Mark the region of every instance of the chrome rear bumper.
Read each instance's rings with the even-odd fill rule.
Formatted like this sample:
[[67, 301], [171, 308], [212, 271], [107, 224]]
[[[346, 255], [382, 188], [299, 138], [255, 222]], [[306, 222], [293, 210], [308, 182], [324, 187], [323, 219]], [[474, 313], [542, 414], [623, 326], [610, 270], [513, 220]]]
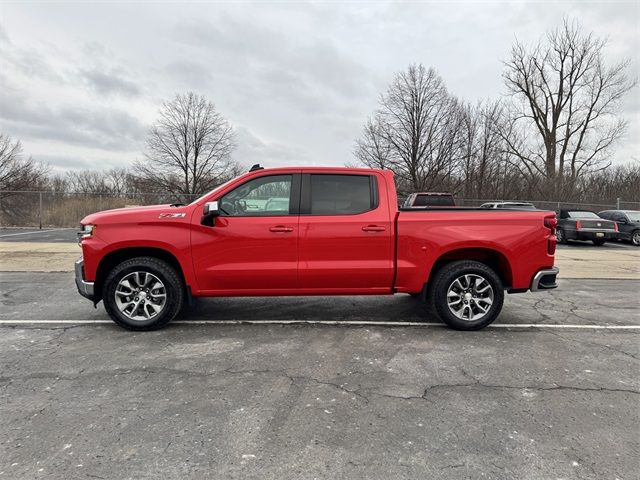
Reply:
[[95, 299], [94, 298], [94, 282], [88, 282], [84, 280], [83, 258], [81, 256], [75, 263], [75, 280], [78, 291], [81, 295], [91, 300]]
[[557, 288], [556, 278], [560, 270], [556, 267], [552, 267], [551, 269], [546, 269], [538, 271], [534, 277], [531, 284], [530, 290], [533, 292], [537, 291], [553, 289]]

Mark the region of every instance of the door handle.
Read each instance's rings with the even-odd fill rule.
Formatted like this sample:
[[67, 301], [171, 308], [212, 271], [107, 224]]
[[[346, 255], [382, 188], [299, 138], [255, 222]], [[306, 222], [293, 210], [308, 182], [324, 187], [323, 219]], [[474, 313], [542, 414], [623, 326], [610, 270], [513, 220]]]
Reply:
[[293, 232], [293, 228], [280, 225], [276, 226], [269, 227], [269, 231], [276, 233], [286, 233]]
[[363, 231], [368, 232], [381, 232], [386, 230], [386, 227], [382, 226], [374, 225], [370, 225], [366, 226], [363, 226], [362, 229]]

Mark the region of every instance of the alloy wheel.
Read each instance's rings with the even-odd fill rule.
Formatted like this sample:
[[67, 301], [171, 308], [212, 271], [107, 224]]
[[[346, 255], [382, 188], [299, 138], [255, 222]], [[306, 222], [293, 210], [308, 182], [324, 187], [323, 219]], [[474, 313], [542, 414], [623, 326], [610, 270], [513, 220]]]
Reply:
[[475, 274], [465, 274], [455, 279], [450, 285], [447, 292], [447, 303], [450, 311], [457, 317], [462, 320], [469, 321], [476, 321], [482, 319], [490, 310], [494, 300], [494, 292], [492, 287], [485, 277]]
[[115, 302], [117, 307], [121, 313], [130, 319], [136, 321], [146, 321], [152, 319], [162, 312], [166, 304], [167, 294], [166, 288], [163, 282], [156, 276], [148, 272], [142, 271], [137, 271], [128, 274], [121, 279], [118, 283], [115, 292]]

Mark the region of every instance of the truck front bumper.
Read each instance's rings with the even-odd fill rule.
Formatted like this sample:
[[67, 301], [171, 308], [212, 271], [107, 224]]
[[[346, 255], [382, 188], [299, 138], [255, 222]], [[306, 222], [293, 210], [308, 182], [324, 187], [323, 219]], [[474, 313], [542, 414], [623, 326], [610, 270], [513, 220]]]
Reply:
[[553, 267], [550, 269], [544, 269], [537, 272], [532, 281], [530, 289], [533, 292], [544, 290], [554, 289], [558, 287], [556, 280], [559, 270], [557, 267]]
[[84, 276], [84, 264], [82, 256], [75, 263], [75, 280], [78, 291], [81, 295], [93, 301], [94, 299], [94, 282], [89, 282], [85, 281]]

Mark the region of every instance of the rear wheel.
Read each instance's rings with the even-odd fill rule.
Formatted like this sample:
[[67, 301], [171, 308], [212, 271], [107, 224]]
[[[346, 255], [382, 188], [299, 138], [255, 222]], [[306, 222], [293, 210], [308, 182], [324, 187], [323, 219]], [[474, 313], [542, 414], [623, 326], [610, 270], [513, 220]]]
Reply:
[[430, 300], [438, 315], [449, 327], [459, 330], [479, 330], [493, 322], [500, 312], [504, 301], [504, 290], [500, 279], [494, 270], [482, 263], [474, 261], [457, 261], [449, 264], [437, 272], [431, 284], [430, 293]]
[[595, 246], [600, 246], [604, 245], [606, 240], [604, 239], [595, 239], [592, 241]]
[[176, 316], [182, 306], [184, 295], [184, 289], [181, 279], [175, 270], [165, 262], [152, 257], [138, 257], [123, 262], [118, 265], [110, 272], [105, 280], [103, 298], [106, 311], [116, 324], [127, 329], [140, 331], [160, 329]]

